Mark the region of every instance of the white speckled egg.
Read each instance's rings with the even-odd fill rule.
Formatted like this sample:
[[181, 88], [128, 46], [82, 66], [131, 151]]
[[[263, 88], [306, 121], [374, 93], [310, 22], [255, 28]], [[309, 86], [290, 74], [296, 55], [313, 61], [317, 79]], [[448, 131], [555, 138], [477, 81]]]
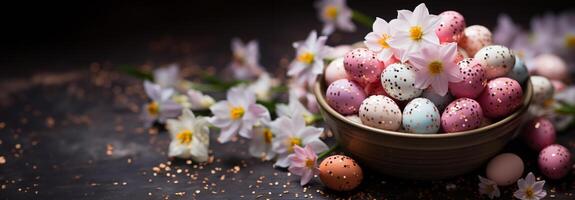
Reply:
[[454, 96], [458, 98], [466, 97], [469, 98], [476, 98], [482, 92], [485, 87], [487, 83], [485, 76], [485, 70], [482, 65], [478, 62], [471, 58], [466, 58], [459, 62], [458, 65], [462, 81], [458, 82], [449, 82], [449, 92]]
[[514, 154], [510, 153], [503, 153], [491, 159], [487, 165], [486, 170], [486, 174], [489, 179], [493, 181], [500, 186], [507, 186], [513, 184], [520, 178], [523, 173], [524, 169], [524, 164], [521, 158]]
[[430, 100], [423, 98], [415, 98], [408, 103], [403, 110], [402, 121], [403, 128], [408, 132], [415, 133], [435, 133], [439, 130], [441, 121], [439, 112], [435, 105]]
[[401, 111], [397, 104], [390, 98], [385, 96], [379, 95], [374, 95], [365, 99], [361, 104], [359, 112], [359, 116], [363, 124], [369, 126], [386, 130], [394, 131], [399, 129], [401, 125], [402, 115]]
[[509, 73], [507, 76], [517, 81], [521, 84], [522, 84], [526, 81], [529, 76], [529, 73], [527, 68], [523, 60], [518, 57], [520, 56], [515, 56], [515, 64], [513, 68]]
[[325, 76], [326, 85], [328, 85], [337, 80], [342, 79], [347, 79], [348, 77], [347, 73], [345, 70], [343, 62], [344, 58], [342, 57], [334, 60], [330, 62], [330, 63], [326, 68], [324, 78]]
[[423, 90], [415, 87], [416, 73], [416, 69], [408, 64], [400, 63], [396, 63], [386, 67], [381, 75], [381, 81], [384, 88], [387, 94], [391, 97], [398, 100], [402, 101], [412, 99], [419, 96]]
[[492, 79], [503, 76], [507, 75], [513, 68], [515, 64], [515, 56], [512, 51], [508, 48], [503, 46], [497, 45], [490, 45], [492, 46], [487, 46], [483, 48], [476, 53], [474, 57], [475, 60], [483, 65], [485, 69], [485, 74], [487, 79]]
[[546, 78], [542, 76], [531, 76], [530, 79], [531, 82], [533, 87], [533, 103], [536, 104], [542, 105], [548, 100], [552, 99], [554, 94], [554, 87], [550, 81]]
[[422, 94], [421, 97], [425, 98], [433, 102], [440, 112], [444, 112], [443, 111], [449, 103], [453, 101], [453, 99], [454, 99], [450, 93], [448, 93], [444, 96], [442, 96], [433, 91], [434, 90], [430, 87], [426, 89], [425, 89]]
[[532, 62], [534, 69], [535, 74], [539, 75], [544, 76], [552, 80], [565, 80], [569, 78], [569, 72], [566, 63], [559, 57], [553, 54], [542, 54], [535, 57]]
[[473, 25], [465, 28], [463, 36], [460, 40], [458, 44], [467, 51], [467, 52], [471, 57], [475, 55], [477, 51], [484, 47], [492, 44], [492, 34], [489, 29], [483, 26], [479, 25]]

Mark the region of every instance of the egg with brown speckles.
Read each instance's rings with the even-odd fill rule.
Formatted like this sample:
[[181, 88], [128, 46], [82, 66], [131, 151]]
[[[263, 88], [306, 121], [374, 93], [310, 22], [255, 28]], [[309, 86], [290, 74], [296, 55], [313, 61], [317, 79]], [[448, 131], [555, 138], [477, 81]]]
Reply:
[[477, 99], [483, 110], [484, 116], [491, 118], [500, 118], [505, 117], [509, 115], [516, 110], [522, 105], [522, 101], [523, 93], [521, 86], [517, 81], [506, 77], [501, 77], [489, 81], [486, 87]]
[[319, 177], [323, 184], [330, 189], [337, 191], [350, 191], [359, 186], [363, 179], [363, 173], [361, 167], [351, 158], [347, 156], [341, 155], [334, 155], [325, 159], [320, 163], [319, 170]]
[[403, 111], [402, 118], [402, 125], [404, 129], [408, 132], [415, 133], [435, 133], [439, 131], [441, 121], [439, 112], [435, 105], [430, 100], [423, 98], [415, 98], [408, 103], [405, 107]]
[[381, 81], [386, 93], [391, 97], [397, 100], [403, 101], [412, 99], [419, 96], [423, 90], [415, 87], [416, 73], [416, 69], [409, 64], [401, 63], [396, 63], [386, 67], [383, 71], [381, 75]]
[[524, 164], [521, 158], [514, 154], [510, 153], [503, 153], [491, 159], [487, 165], [486, 170], [486, 174], [489, 179], [493, 181], [500, 186], [505, 186], [510, 185], [516, 182], [520, 178], [523, 173], [524, 169]]
[[541, 76], [531, 76], [530, 79], [531, 83], [533, 87], [533, 103], [535, 104], [542, 105], [548, 101], [549, 100], [553, 98], [555, 91], [554, 92], [554, 87], [550, 80], [545, 77]]
[[401, 125], [402, 115], [401, 111], [399, 107], [391, 98], [381, 95], [374, 95], [365, 99], [362, 103], [359, 110], [359, 116], [363, 124], [369, 126], [386, 130], [394, 131], [399, 129]]
[[478, 51], [484, 47], [493, 44], [492, 38], [492, 34], [489, 29], [483, 26], [479, 25], [473, 25], [465, 28], [463, 36], [457, 44], [466, 50], [470, 57], [473, 57]]
[[479, 103], [473, 99], [465, 98], [459, 98], [449, 104], [446, 108], [441, 116], [441, 125], [444, 131], [449, 133], [452, 132], [457, 132], [470, 130], [475, 129], [481, 126], [483, 116], [483, 112], [481, 107]]
[[466, 24], [463, 16], [459, 13], [455, 11], [446, 11], [439, 14], [440, 19], [440, 23], [436, 28], [435, 32], [439, 39], [441, 43], [448, 42], [457, 42], [462, 37], [464, 29], [466, 28]]
[[350, 51], [345, 55], [344, 60], [344, 67], [351, 80], [355, 81], [364, 86], [370, 83], [374, 82], [379, 81], [380, 75], [384, 68], [384, 62], [379, 61], [376, 57], [376, 53], [365, 48], [357, 48]]
[[538, 161], [539, 170], [547, 177], [551, 179], [556, 179], [554, 180], [560, 179], [566, 176], [570, 172], [572, 168], [571, 161], [571, 154], [569, 150], [563, 146], [558, 144], [554, 144], [548, 146], [542, 150], [539, 154]]
[[329, 105], [340, 114], [347, 115], [356, 114], [362, 102], [366, 97], [363, 88], [356, 82], [345, 79], [340, 79], [330, 84], [326, 91], [326, 100]]
[[515, 62], [515, 56], [512, 51], [508, 48], [503, 46], [497, 45], [491, 45], [485, 47], [480, 50], [475, 54], [474, 59], [478, 62], [484, 67], [485, 71], [485, 76], [488, 80], [507, 75], [514, 68]]
[[485, 87], [487, 83], [485, 76], [485, 71], [482, 65], [478, 62], [471, 58], [466, 58], [459, 62], [458, 65], [462, 80], [463, 81], [457, 82], [449, 82], [449, 92], [454, 96], [460, 98], [464, 97], [471, 98], [476, 98], [482, 92]]

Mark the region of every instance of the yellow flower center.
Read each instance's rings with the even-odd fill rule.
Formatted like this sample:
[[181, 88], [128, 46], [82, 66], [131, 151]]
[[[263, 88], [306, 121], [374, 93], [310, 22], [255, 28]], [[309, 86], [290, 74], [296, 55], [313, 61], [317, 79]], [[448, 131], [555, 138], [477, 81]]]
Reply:
[[534, 192], [532, 188], [531, 187], [527, 187], [525, 191], [525, 192], [527, 199], [531, 199], [534, 198]]
[[423, 35], [423, 31], [421, 26], [417, 25], [416, 26], [412, 26], [409, 31], [410, 35], [410, 38], [415, 41], [420, 41], [422, 39]]
[[193, 135], [192, 131], [186, 129], [184, 130], [183, 130], [175, 136], [180, 143], [181, 144], [189, 144], [192, 140], [192, 135]]
[[384, 49], [386, 48], [390, 48], [389, 43], [388, 45], [387, 41], [391, 36], [387, 34], [383, 34], [383, 35], [378, 41], [378, 42]]
[[565, 38], [565, 46], [568, 48], [575, 48], [575, 35], [573, 34], [568, 34]]
[[306, 124], [308, 124], [308, 125], [313, 123], [315, 119], [316, 118], [312, 115], [307, 114], [303, 114], [303, 117]]
[[271, 144], [273, 137], [273, 133], [272, 133], [271, 129], [267, 128], [265, 128], [263, 132], [264, 140], [266, 144]]
[[245, 112], [245, 111], [243, 107], [237, 106], [239, 107], [232, 107], [230, 111], [230, 115], [232, 120], [236, 120], [242, 118]]
[[309, 52], [305, 52], [305, 53], [299, 55], [297, 59], [301, 62], [307, 64], [311, 64], [314, 59], [314, 54]]
[[326, 17], [327, 18], [333, 20], [337, 17], [338, 13], [338, 9], [334, 6], [332, 5], [330, 5], [326, 7], [324, 13]]
[[155, 101], [153, 101], [148, 104], [147, 105], [147, 109], [149, 114], [153, 116], [154, 116], [158, 115], [159, 111], [159, 104]]
[[437, 75], [443, 72], [443, 65], [441, 61], [433, 61], [428, 65], [428, 69], [431, 74], [433, 75]]
[[297, 146], [301, 146], [301, 142], [302, 142], [300, 138], [296, 137], [292, 137], [291, 139], [290, 137], [288, 148], [288, 152], [292, 153], [294, 150], [294, 148], [297, 144]]
[[305, 164], [306, 166], [306, 167], [310, 168], [314, 168], [314, 166], [315, 162], [311, 159], [307, 159]]

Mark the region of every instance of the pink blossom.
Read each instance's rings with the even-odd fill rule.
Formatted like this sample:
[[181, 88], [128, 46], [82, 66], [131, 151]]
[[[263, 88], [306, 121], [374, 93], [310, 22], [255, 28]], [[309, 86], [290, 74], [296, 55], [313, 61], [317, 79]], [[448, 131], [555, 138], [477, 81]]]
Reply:
[[317, 167], [317, 156], [310, 145], [307, 145], [303, 148], [299, 146], [294, 146], [294, 152], [288, 156], [290, 163], [288, 170], [292, 173], [296, 175], [301, 176], [300, 183], [302, 186], [308, 183], [311, 179], [315, 175], [319, 174], [319, 171]]
[[454, 61], [457, 54], [457, 47], [456, 43], [450, 43], [445, 45], [428, 45], [422, 48], [422, 50], [413, 55], [410, 56], [409, 60], [417, 70], [416, 77], [415, 87], [422, 89], [426, 89], [431, 85], [434, 92], [442, 96], [446, 96], [448, 89], [448, 82], [458, 82], [462, 80], [458, 65]]

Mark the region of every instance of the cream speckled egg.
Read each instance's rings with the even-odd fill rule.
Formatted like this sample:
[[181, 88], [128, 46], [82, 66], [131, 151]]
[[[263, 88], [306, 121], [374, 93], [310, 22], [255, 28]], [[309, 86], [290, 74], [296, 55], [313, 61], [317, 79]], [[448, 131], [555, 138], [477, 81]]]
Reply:
[[501, 77], [489, 81], [487, 86], [477, 99], [483, 110], [484, 116], [491, 118], [498, 118], [505, 117], [509, 115], [521, 106], [522, 102], [523, 92], [520, 84], [516, 81], [512, 79], [505, 77]]
[[363, 124], [369, 126], [386, 130], [394, 131], [399, 129], [401, 125], [402, 115], [401, 111], [397, 104], [390, 98], [385, 96], [379, 95], [374, 95], [365, 99], [362, 103], [359, 110], [359, 116]]
[[343, 62], [344, 58], [342, 57], [334, 60], [330, 62], [330, 63], [326, 68], [324, 77], [326, 82], [326, 86], [337, 80], [342, 79], [347, 79], [348, 77], [347, 73], [345, 70]]
[[425, 89], [422, 94], [421, 97], [428, 99], [433, 102], [440, 112], [440, 113], [443, 112], [447, 105], [452, 102], [454, 98], [452, 96], [450, 93], [448, 93], [444, 96], [442, 96], [433, 91], [432, 87]]
[[508, 48], [503, 46], [497, 45], [491, 45], [483, 48], [475, 54], [474, 59], [478, 62], [482, 64], [485, 69], [485, 75], [488, 80], [503, 76], [507, 75], [513, 68], [515, 64], [515, 56], [512, 51]]
[[522, 84], [526, 81], [529, 76], [529, 73], [527, 68], [523, 60], [518, 57], [520, 56], [515, 56], [515, 64], [513, 68], [509, 73], [507, 76], [517, 81]]
[[358, 84], [353, 81], [350, 81], [346, 79], [340, 79], [330, 84], [326, 91], [326, 99], [328, 104], [335, 110], [339, 113], [345, 115], [356, 114], [362, 102], [366, 97], [362, 87]]
[[533, 87], [533, 100], [532, 100], [534, 104], [542, 105], [548, 100], [552, 99], [554, 94], [554, 87], [550, 81], [546, 78], [542, 76], [531, 76], [530, 79], [531, 82]]
[[473, 57], [476, 53], [478, 51], [484, 47], [492, 44], [492, 34], [489, 29], [483, 26], [479, 25], [474, 25], [467, 27], [464, 31], [463, 37], [459, 40], [459, 45], [466, 50], [470, 57]]
[[408, 64], [396, 63], [391, 65], [387, 66], [381, 75], [381, 81], [384, 88], [387, 94], [391, 97], [398, 100], [402, 101], [412, 99], [419, 96], [423, 90], [415, 87], [416, 75], [416, 69]]
[[323, 184], [327, 187], [333, 190], [340, 191], [348, 191], [353, 189], [357, 187], [362, 181], [363, 177], [363, 173], [361, 168], [352, 158], [342, 155], [335, 155], [328, 157], [321, 162], [319, 166], [319, 177]]
[[385, 68], [384, 63], [376, 59], [376, 54], [372, 51], [365, 48], [357, 48], [348, 52], [344, 58], [344, 67], [351, 80], [353, 80], [364, 86], [370, 83], [378, 81], [383, 70]]
[[458, 82], [449, 82], [449, 92], [454, 96], [458, 98], [464, 97], [471, 98], [476, 98], [482, 92], [485, 87], [487, 83], [485, 76], [485, 71], [482, 65], [478, 62], [471, 58], [466, 58], [458, 63], [459, 69], [461, 75], [462, 81]]
[[532, 62], [534, 69], [535, 74], [547, 77], [548, 79], [555, 80], [564, 80], [568, 79], [569, 75], [569, 71], [565, 62], [559, 57], [553, 54], [542, 54], [535, 57]]
[[570, 172], [572, 168], [571, 163], [571, 154], [569, 150], [563, 146], [558, 144], [554, 144], [548, 146], [542, 150], [539, 154], [538, 161], [539, 170], [547, 177], [551, 179], [560, 179], [566, 176]]
[[481, 107], [479, 103], [472, 99], [466, 98], [459, 98], [449, 104], [446, 108], [441, 116], [441, 125], [444, 131], [448, 133], [453, 132], [457, 132], [475, 129], [481, 126], [483, 116], [483, 112]]
[[507, 186], [513, 184], [522, 176], [524, 169], [524, 164], [521, 158], [514, 154], [510, 153], [503, 153], [491, 159], [487, 165], [486, 170], [486, 177], [493, 181], [498, 185], [501, 186]]
[[446, 11], [438, 15], [440, 18], [440, 22], [435, 31], [436, 35], [438, 36], [441, 43], [450, 42], [457, 42], [462, 37], [464, 29], [466, 28], [466, 24], [463, 16], [459, 13], [455, 11]]
[[404, 129], [408, 132], [415, 133], [435, 133], [439, 130], [441, 118], [438, 110], [434, 104], [430, 100], [423, 98], [415, 98], [408, 103], [405, 107], [403, 111], [402, 120], [402, 125]]

